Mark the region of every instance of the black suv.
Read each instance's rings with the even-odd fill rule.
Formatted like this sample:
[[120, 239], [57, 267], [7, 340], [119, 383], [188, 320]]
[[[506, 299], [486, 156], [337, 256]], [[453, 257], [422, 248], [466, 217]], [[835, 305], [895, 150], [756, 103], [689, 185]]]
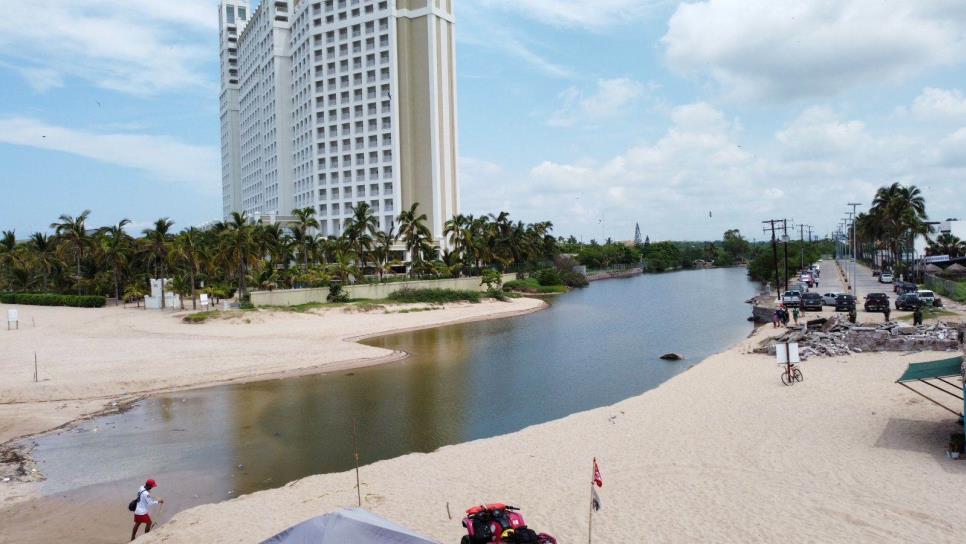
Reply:
[[864, 308], [866, 312], [882, 312], [889, 308], [889, 297], [884, 293], [871, 293], [865, 298]]
[[835, 309], [837, 311], [850, 311], [855, 309], [856, 305], [855, 297], [851, 295], [844, 294], [840, 294], [836, 296]]
[[896, 310], [914, 310], [923, 304], [916, 293], [905, 293], [896, 298], [895, 304]]
[[814, 292], [806, 292], [801, 297], [801, 309], [804, 311], [821, 311], [823, 308], [823, 299], [821, 294]]

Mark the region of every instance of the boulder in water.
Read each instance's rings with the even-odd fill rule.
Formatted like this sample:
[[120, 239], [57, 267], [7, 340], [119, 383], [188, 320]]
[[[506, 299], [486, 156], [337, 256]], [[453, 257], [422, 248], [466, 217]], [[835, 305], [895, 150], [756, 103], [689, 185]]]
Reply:
[[677, 361], [685, 359], [682, 355], [676, 353], [666, 353], [659, 358], [667, 361]]

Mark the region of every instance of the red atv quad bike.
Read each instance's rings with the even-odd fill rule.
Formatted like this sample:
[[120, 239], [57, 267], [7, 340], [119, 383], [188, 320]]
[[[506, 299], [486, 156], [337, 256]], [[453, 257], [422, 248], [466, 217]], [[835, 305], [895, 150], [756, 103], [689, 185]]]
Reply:
[[500, 503], [491, 503], [470, 508], [466, 512], [466, 516], [462, 522], [468, 534], [462, 537], [461, 544], [557, 544], [555, 537], [543, 533], [538, 533], [528, 528], [518, 508]]

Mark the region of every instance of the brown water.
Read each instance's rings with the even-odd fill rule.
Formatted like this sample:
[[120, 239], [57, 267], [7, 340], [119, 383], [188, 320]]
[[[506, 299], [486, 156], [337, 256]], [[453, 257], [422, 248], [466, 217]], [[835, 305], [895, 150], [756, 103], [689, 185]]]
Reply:
[[[580, 411], [611, 404], [653, 388], [709, 355], [727, 348], [748, 334], [749, 307], [743, 303], [755, 290], [741, 268], [671, 273], [605, 281], [556, 298], [548, 310], [517, 318], [469, 323], [381, 337], [366, 343], [412, 354], [403, 362], [339, 373], [217, 387], [148, 398], [126, 413], [98, 418], [69, 430], [36, 439], [33, 455], [48, 478], [43, 487], [46, 497], [16, 511], [0, 511], [0, 526], [10, 521], [50, 536], [64, 519], [72, 520], [72, 536], [80, 541], [107, 541], [128, 526], [127, 503], [147, 476], [159, 480], [158, 494], [168, 499], [163, 519], [180, 509], [277, 486], [310, 474], [348, 470], [353, 466], [352, 419], [357, 420], [357, 444], [363, 464], [412, 452], [428, 452], [445, 445], [503, 434]], [[685, 362], [664, 362], [657, 358], [669, 350], [685, 354]]]

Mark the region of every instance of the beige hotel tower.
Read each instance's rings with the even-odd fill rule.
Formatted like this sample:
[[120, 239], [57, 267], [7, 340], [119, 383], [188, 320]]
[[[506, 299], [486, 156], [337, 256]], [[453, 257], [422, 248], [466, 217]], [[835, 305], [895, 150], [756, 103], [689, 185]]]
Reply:
[[457, 125], [454, 0], [263, 0], [253, 12], [247, 0], [221, 0], [219, 8], [221, 64], [221, 120], [223, 215], [240, 210], [263, 220], [284, 220], [294, 208], [314, 207], [324, 235], [339, 235], [355, 204], [366, 202], [373, 208], [381, 229], [389, 229], [396, 215], [418, 201], [435, 238], [440, 239], [445, 221], [459, 212], [459, 188], [457, 176]]

